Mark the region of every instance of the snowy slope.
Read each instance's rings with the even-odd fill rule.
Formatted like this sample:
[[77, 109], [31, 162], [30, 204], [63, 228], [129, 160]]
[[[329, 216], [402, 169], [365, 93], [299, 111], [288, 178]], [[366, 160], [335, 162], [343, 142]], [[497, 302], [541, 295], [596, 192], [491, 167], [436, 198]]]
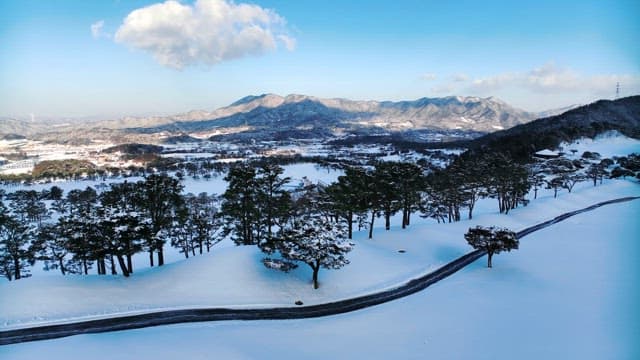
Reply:
[[576, 150], [575, 156], [580, 157], [585, 151], [598, 152], [602, 158], [611, 158], [615, 156], [625, 156], [631, 153], [640, 153], [640, 140], [627, 137], [616, 131], [601, 133], [593, 139], [587, 138], [582, 138], [570, 143], [563, 143], [560, 145], [569, 157], [573, 154], [572, 150]]
[[[19, 281], [0, 283], [0, 328], [5, 329], [44, 323], [91, 318], [112, 314], [171, 308], [220, 306], [239, 307], [292, 306], [298, 298], [306, 304], [314, 304], [371, 292], [398, 284], [412, 277], [425, 273], [471, 250], [461, 237], [468, 228], [477, 224], [506, 226], [518, 230], [561, 214], [612, 198], [640, 194], [640, 185], [622, 180], [612, 181], [596, 188], [585, 186], [582, 190], [553, 199], [551, 194], [546, 194], [526, 207], [514, 210], [509, 216], [497, 214], [495, 200], [487, 200], [480, 203], [473, 221], [464, 221], [452, 224], [435, 224], [431, 221], [419, 221], [403, 232], [395, 220], [392, 231], [375, 230], [375, 240], [367, 240], [365, 230], [355, 235], [356, 248], [348, 257], [352, 263], [339, 271], [321, 270], [320, 275], [321, 288], [314, 291], [310, 285], [311, 271], [304, 265], [288, 274], [264, 268], [260, 261], [262, 254], [253, 247], [225, 247], [215, 250], [210, 254], [181, 261], [159, 268], [138, 270], [131, 279], [108, 276], [37, 276]], [[407, 253], [399, 253], [398, 249], [404, 249]], [[499, 267], [501, 257], [495, 260]]]
[[[640, 359], [638, 297], [640, 280], [637, 257], [640, 252], [640, 227], [636, 219], [640, 211], [640, 200], [601, 208], [575, 217], [522, 239], [520, 251], [498, 255], [493, 269], [487, 269], [482, 259], [449, 278], [420, 293], [389, 303], [352, 313], [317, 319], [283, 321], [202, 323], [177, 325], [94, 335], [84, 335], [54, 340], [0, 347], [0, 359], [37, 359], [47, 354], [56, 358], [77, 358], [89, 355], [92, 359], [138, 359], [142, 358], [165, 359], [188, 358], [259, 359], [303, 358], [310, 359], [550, 359]], [[629, 189], [618, 184], [605, 188], [609, 197], [623, 196]], [[550, 210], [553, 206], [544, 205], [536, 210]], [[576, 196], [575, 201], [587, 201], [582, 196]], [[523, 210], [516, 217], [524, 217]]]

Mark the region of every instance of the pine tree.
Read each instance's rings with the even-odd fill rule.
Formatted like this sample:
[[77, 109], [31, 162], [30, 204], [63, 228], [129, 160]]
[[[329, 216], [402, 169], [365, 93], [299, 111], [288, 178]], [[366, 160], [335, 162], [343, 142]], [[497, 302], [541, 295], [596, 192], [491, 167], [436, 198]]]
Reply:
[[412, 212], [418, 209], [420, 201], [420, 193], [424, 186], [424, 179], [421, 168], [414, 164], [410, 163], [397, 163], [394, 175], [399, 192], [400, 204], [403, 213], [402, 222], [402, 227], [403, 229], [410, 225], [411, 217]]
[[146, 177], [144, 181], [138, 182], [138, 190], [141, 196], [140, 201], [140, 205], [142, 210], [149, 219], [150, 229], [146, 240], [150, 258], [150, 265], [153, 266], [153, 251], [157, 252], [158, 262], [158, 266], [164, 265], [164, 245], [166, 240], [161, 236], [162, 232], [169, 232], [173, 222], [173, 218], [177, 209], [182, 205], [183, 201], [181, 194], [183, 187], [179, 180], [171, 176], [164, 174], [153, 174]]
[[96, 213], [98, 197], [97, 192], [91, 186], [83, 190], [78, 189], [69, 191], [63, 206], [65, 215], [59, 219], [58, 223], [63, 222], [67, 241], [68, 250], [73, 254], [73, 260], [77, 262], [80, 267], [80, 271], [86, 275], [91, 267], [93, 261], [97, 261], [98, 265], [98, 273], [103, 275], [105, 250], [103, 245], [104, 239], [98, 234], [98, 218]]
[[563, 187], [564, 181], [562, 177], [563, 176], [558, 176], [545, 180], [546, 185], [546, 189], [553, 189], [554, 191], [554, 198], [556, 198], [558, 193], [558, 190]]
[[46, 219], [49, 215], [45, 204], [40, 198], [40, 194], [34, 190], [19, 190], [11, 194], [12, 201], [11, 202], [11, 207], [18, 220], [24, 223], [29, 222], [37, 224], [38, 226], [42, 224], [42, 221]]
[[468, 243], [475, 249], [480, 249], [486, 251], [488, 256], [488, 267], [492, 268], [492, 258], [494, 254], [497, 254], [503, 251], [510, 251], [513, 249], [518, 249], [519, 242], [514, 231], [503, 228], [477, 226], [474, 228], [470, 228], [464, 236]]
[[323, 215], [316, 213], [310, 213], [293, 221], [293, 225], [282, 232], [281, 238], [270, 252], [278, 252], [284, 260], [269, 258], [264, 259], [265, 266], [285, 271], [295, 267], [295, 262], [302, 262], [308, 265], [312, 270], [312, 278], [314, 290], [319, 287], [318, 276], [320, 268], [331, 269], [338, 269], [350, 263], [345, 255], [352, 250], [353, 244], [346, 240], [346, 227], [344, 222], [329, 222]]
[[199, 253], [203, 254], [203, 247], [205, 247], [208, 253], [213, 245], [223, 240], [223, 236], [221, 236], [220, 231], [222, 227], [221, 215], [218, 209], [218, 201], [216, 197], [207, 195], [207, 193], [201, 193], [196, 197], [188, 197], [187, 201], [190, 214], [190, 220], [195, 231], [193, 239], [199, 248]]
[[490, 196], [496, 198], [498, 201], [500, 213], [508, 214], [511, 209], [515, 209], [520, 203], [526, 204], [525, 196], [529, 192], [530, 186], [528, 179], [528, 171], [524, 166], [515, 162], [508, 155], [497, 153], [487, 155], [489, 160], [487, 171], [490, 176], [488, 183], [488, 191]]
[[402, 208], [400, 197], [397, 190], [398, 184], [397, 169], [398, 163], [392, 162], [381, 162], [376, 164], [373, 174], [374, 186], [380, 208], [385, 218], [385, 229], [390, 231], [390, 217]]
[[246, 164], [242, 164], [232, 167], [229, 171], [228, 175], [224, 178], [229, 184], [224, 194], [222, 195], [223, 201], [221, 206], [225, 224], [224, 232], [225, 236], [230, 234], [233, 241], [238, 245], [254, 245], [258, 244], [258, 235], [259, 213], [257, 195], [256, 172], [254, 168]]
[[31, 276], [29, 272], [29, 266], [33, 265], [35, 261], [35, 250], [31, 243], [34, 235], [34, 231], [33, 227], [20, 221], [20, 220], [6, 211], [0, 217], [0, 270], [5, 277], [9, 280], [17, 280]]
[[[290, 181], [290, 177], [281, 177], [285, 170], [278, 165], [266, 162], [259, 168], [257, 173], [256, 188], [257, 206], [262, 218], [259, 225], [266, 228], [266, 241], [270, 241], [273, 236], [274, 227], [280, 227], [286, 221], [290, 211], [291, 201], [289, 194], [283, 187]], [[260, 231], [261, 235], [265, 231]], [[259, 243], [262, 239], [258, 238]]]
[[38, 255], [37, 260], [45, 261], [45, 270], [59, 269], [62, 275], [75, 272], [75, 262], [68, 258], [70, 254], [68, 240], [68, 229], [63, 219], [61, 217], [56, 224], [45, 224], [38, 229], [36, 237], [34, 241], [34, 248], [37, 249]]
[[115, 256], [124, 276], [128, 277], [133, 271], [132, 255], [142, 250], [142, 238], [147, 238], [151, 228], [150, 219], [143, 215], [140, 206], [141, 202], [137, 191], [138, 185], [125, 182], [120, 184], [112, 184], [110, 189], [100, 194], [100, 205], [97, 211], [98, 224], [97, 228], [103, 241], [104, 250], [110, 259]]
[[353, 167], [348, 167], [345, 171], [344, 175], [338, 177], [338, 181], [329, 185], [326, 190], [332, 204], [333, 210], [340, 216], [344, 218], [347, 224], [348, 232], [348, 238], [352, 240], [354, 216], [361, 217], [367, 210], [367, 194], [366, 173], [364, 169]]
[[605, 174], [606, 174], [605, 166], [602, 165], [604, 164], [595, 164], [595, 163], [590, 165], [588, 169], [586, 170], [585, 175], [588, 179], [592, 180], [594, 188], [597, 184], [597, 180]]

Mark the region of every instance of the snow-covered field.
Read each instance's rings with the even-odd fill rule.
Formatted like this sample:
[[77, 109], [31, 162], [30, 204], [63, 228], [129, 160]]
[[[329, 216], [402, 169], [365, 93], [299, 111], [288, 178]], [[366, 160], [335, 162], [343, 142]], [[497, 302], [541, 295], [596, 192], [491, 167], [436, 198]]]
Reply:
[[[495, 256], [493, 269], [486, 269], [486, 257], [422, 292], [386, 304], [343, 315], [307, 320], [186, 324], [29, 343], [0, 347], [1, 359], [33, 359], [47, 354], [59, 359], [79, 357], [133, 359], [215, 358], [234, 359], [274, 358], [469, 359], [640, 359], [640, 308], [640, 267], [638, 260], [640, 253], [640, 199], [627, 203], [611, 205], [572, 218], [523, 238], [519, 251]], [[516, 231], [564, 213], [614, 198], [640, 195], [638, 181], [608, 180], [595, 188], [589, 182], [581, 183], [570, 193], [563, 192], [554, 200], [552, 191], [544, 190], [528, 206], [515, 209], [507, 215], [498, 214], [496, 200], [482, 200], [477, 204], [473, 220], [444, 225], [415, 217], [409, 229], [401, 230], [396, 217], [390, 232], [376, 227], [373, 240], [367, 240], [365, 230], [355, 234], [355, 248], [348, 256], [352, 263], [339, 271], [320, 270], [320, 290], [311, 288], [311, 271], [304, 265], [288, 274], [266, 269], [260, 261], [262, 255], [253, 247], [216, 246], [210, 254], [168, 264], [161, 268], [141, 269], [130, 279], [108, 276], [38, 276], [14, 282], [0, 282], [0, 330], [43, 324], [171, 308], [217, 306], [234, 307], [293, 306], [297, 299], [309, 305], [385, 289], [427, 272], [471, 250], [462, 237], [468, 228], [477, 224], [506, 226]], [[604, 139], [587, 147], [606, 157], [640, 151], [637, 141], [616, 148], [605, 146], [610, 140]], [[288, 168], [286, 175], [297, 178], [318, 170], [309, 164]], [[338, 176], [328, 172], [326, 182]]]
[[[640, 227], [637, 220], [640, 209], [640, 200], [609, 206], [575, 217], [524, 238], [518, 251], [497, 256], [493, 269], [487, 269], [483, 258], [460, 272], [420, 293], [376, 307], [342, 315], [306, 320], [186, 324], [95, 335], [90, 335], [0, 347], [0, 357], [8, 359], [35, 359], [47, 354], [56, 358], [76, 358], [89, 355], [92, 359], [189, 358], [259, 359], [267, 358], [344, 359], [362, 358], [375, 359], [556, 359], [637, 359], [640, 354], [637, 340], [640, 336], [638, 298], [640, 289], [637, 257], [640, 252]], [[566, 206], [568, 202], [587, 203], [599, 197], [596, 193], [616, 197], [638, 192], [638, 184], [618, 182], [606, 187], [567, 196], [554, 202]], [[383, 236], [372, 241], [387, 260], [392, 260], [391, 244], [408, 245], [407, 257], [437, 238], [407, 239], [394, 230], [396, 240]], [[509, 216], [524, 224], [532, 219], [533, 204]], [[346, 276], [352, 266], [326, 277], [322, 285], [325, 289], [340, 276]], [[157, 288], [158, 297], [177, 280], [166, 278]], [[371, 263], [369, 273], [384, 276], [383, 263]], [[547, 201], [538, 210], [554, 211], [553, 202]], [[212, 285], [227, 280], [211, 274]], [[452, 243], [450, 251], [454, 253], [461, 250]], [[358, 240], [361, 249], [366, 247], [363, 240]]]
[[[366, 230], [355, 234], [356, 247], [348, 256], [352, 263], [339, 271], [322, 270], [320, 274], [321, 288], [315, 291], [310, 285], [311, 272], [305, 265], [287, 274], [264, 268], [260, 261], [262, 254], [254, 247], [223, 246], [214, 249], [212, 253], [169, 264], [161, 268], [138, 270], [130, 280], [117, 276], [37, 276], [19, 281], [0, 283], [0, 328], [14, 328], [37, 324], [99, 317], [111, 314], [137, 312], [170, 308], [218, 306], [239, 307], [292, 306], [297, 299], [308, 305], [372, 292], [398, 284], [412, 277], [432, 271], [437, 267], [471, 250], [462, 237], [468, 228], [477, 224], [506, 226], [517, 231], [563, 213], [616, 197], [640, 195], [640, 185], [620, 179], [595, 188], [591, 187], [553, 199], [552, 194], [546, 194], [526, 207], [516, 209], [509, 216], [497, 214], [495, 201], [489, 200], [480, 203], [473, 220], [450, 224], [436, 224], [429, 220], [418, 221], [407, 230], [400, 230], [396, 219], [390, 232], [377, 228], [373, 240], [366, 239]], [[400, 248], [407, 252], [399, 253]], [[495, 262], [500, 263], [502, 256]]]
[[574, 157], [580, 157], [585, 151], [598, 152], [604, 158], [610, 158], [616, 156], [624, 156], [634, 152], [638, 153], [640, 150], [639, 140], [630, 138], [623, 135], [616, 131], [610, 131], [599, 135], [592, 139], [588, 138], [584, 138], [568, 143], [563, 143], [560, 145], [570, 158], [573, 154], [572, 150], [576, 150]]

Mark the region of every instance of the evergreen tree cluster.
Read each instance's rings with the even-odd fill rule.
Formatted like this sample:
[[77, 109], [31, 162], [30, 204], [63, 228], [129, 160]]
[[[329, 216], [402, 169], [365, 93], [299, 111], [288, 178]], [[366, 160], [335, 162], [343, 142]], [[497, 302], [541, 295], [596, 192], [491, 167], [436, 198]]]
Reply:
[[[134, 254], [145, 251], [149, 253], [149, 263], [152, 267], [156, 258], [158, 265], [164, 265], [164, 247], [167, 242], [181, 249], [186, 257], [209, 250], [217, 240], [216, 232], [220, 227], [218, 215], [217, 199], [204, 193], [197, 196], [190, 194], [182, 195], [183, 187], [176, 178], [162, 174], [153, 174], [138, 182], [115, 183], [99, 193], [90, 186], [83, 190], [72, 190], [64, 198], [61, 189], [54, 187], [44, 194], [33, 191], [17, 191], [3, 197], [10, 201], [9, 208], [0, 201], [0, 265], [3, 276], [10, 280], [19, 279], [30, 275], [28, 267], [38, 260], [44, 261], [45, 270], [57, 269], [63, 274], [87, 274], [94, 266], [98, 274], [121, 273], [128, 277], [134, 272], [132, 258]], [[49, 210], [45, 204], [45, 200], [52, 201]]]
[[[167, 243], [176, 248], [187, 258], [209, 251], [218, 242], [228, 237], [238, 245], [255, 245], [267, 255], [263, 262], [268, 267], [288, 272], [302, 262], [312, 269], [314, 286], [319, 287], [318, 273], [321, 268], [336, 269], [349, 263], [345, 256], [352, 248], [353, 232], [368, 229], [368, 237], [372, 238], [376, 219], [382, 218], [387, 231], [395, 214], [401, 214], [401, 228], [410, 227], [412, 215], [418, 213], [444, 223], [460, 221], [464, 215], [471, 220], [476, 203], [483, 198], [496, 199], [499, 211], [504, 214], [529, 201], [526, 196], [532, 189], [534, 200], [543, 187], [554, 190], [554, 197], [562, 188], [570, 192], [580, 181], [592, 181], [595, 187], [605, 177], [639, 176], [640, 156], [636, 154], [614, 159], [602, 159], [599, 153], [586, 152], [578, 158], [561, 157], [521, 164], [502, 153], [480, 153], [469, 151], [457, 157], [445, 168], [434, 168], [428, 163], [376, 162], [369, 166], [348, 166], [333, 184], [311, 183], [307, 179], [295, 185], [276, 162], [238, 163], [230, 167], [225, 178], [229, 188], [220, 196], [184, 194], [180, 178], [158, 173], [149, 174], [141, 181], [116, 183], [96, 189], [72, 190], [65, 195], [57, 185], [45, 191], [21, 190], [8, 194], [0, 191], [0, 274], [12, 281], [30, 276], [29, 268], [38, 260], [43, 261], [46, 269], [57, 269], [63, 274], [88, 274], [94, 267], [98, 274], [122, 274], [129, 277], [134, 271], [132, 258], [135, 253], [147, 252], [151, 266], [164, 264], [164, 248]], [[198, 172], [201, 168], [187, 169], [183, 170]]]

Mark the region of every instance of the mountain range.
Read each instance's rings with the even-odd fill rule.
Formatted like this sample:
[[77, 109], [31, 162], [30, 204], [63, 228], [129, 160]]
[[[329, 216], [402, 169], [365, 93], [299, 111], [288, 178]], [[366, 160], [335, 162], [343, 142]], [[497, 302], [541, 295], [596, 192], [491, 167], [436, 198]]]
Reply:
[[556, 148], [563, 142], [571, 142], [583, 137], [592, 138], [607, 131], [617, 131], [629, 137], [640, 139], [640, 96], [636, 95], [614, 100], [600, 100], [590, 104], [569, 110], [564, 113], [540, 119], [505, 130], [491, 133], [470, 141], [457, 144], [451, 142], [450, 146], [458, 146], [482, 152], [493, 151], [504, 153], [508, 151], [514, 158], [523, 159], [537, 151]]
[[[369, 134], [425, 130], [491, 132], [508, 128], [534, 120], [539, 114], [520, 110], [494, 97], [483, 98], [454, 96], [439, 98], [422, 98], [411, 101], [357, 101], [339, 98], [328, 99], [302, 95], [281, 96], [273, 94], [265, 94], [257, 96], [247, 96], [225, 107], [212, 111], [197, 110], [171, 116], [129, 117], [113, 120], [85, 122], [81, 124], [73, 123], [60, 123], [53, 127], [49, 124], [8, 119], [0, 120], [0, 134], [18, 134], [26, 136], [49, 139], [80, 138], [84, 139], [145, 136], [149, 138], [157, 138], [180, 134], [228, 134], [246, 133], [248, 137], [266, 139], [270, 137], [323, 137], [349, 133], [360, 133]], [[544, 115], [554, 114], [553, 110]]]

